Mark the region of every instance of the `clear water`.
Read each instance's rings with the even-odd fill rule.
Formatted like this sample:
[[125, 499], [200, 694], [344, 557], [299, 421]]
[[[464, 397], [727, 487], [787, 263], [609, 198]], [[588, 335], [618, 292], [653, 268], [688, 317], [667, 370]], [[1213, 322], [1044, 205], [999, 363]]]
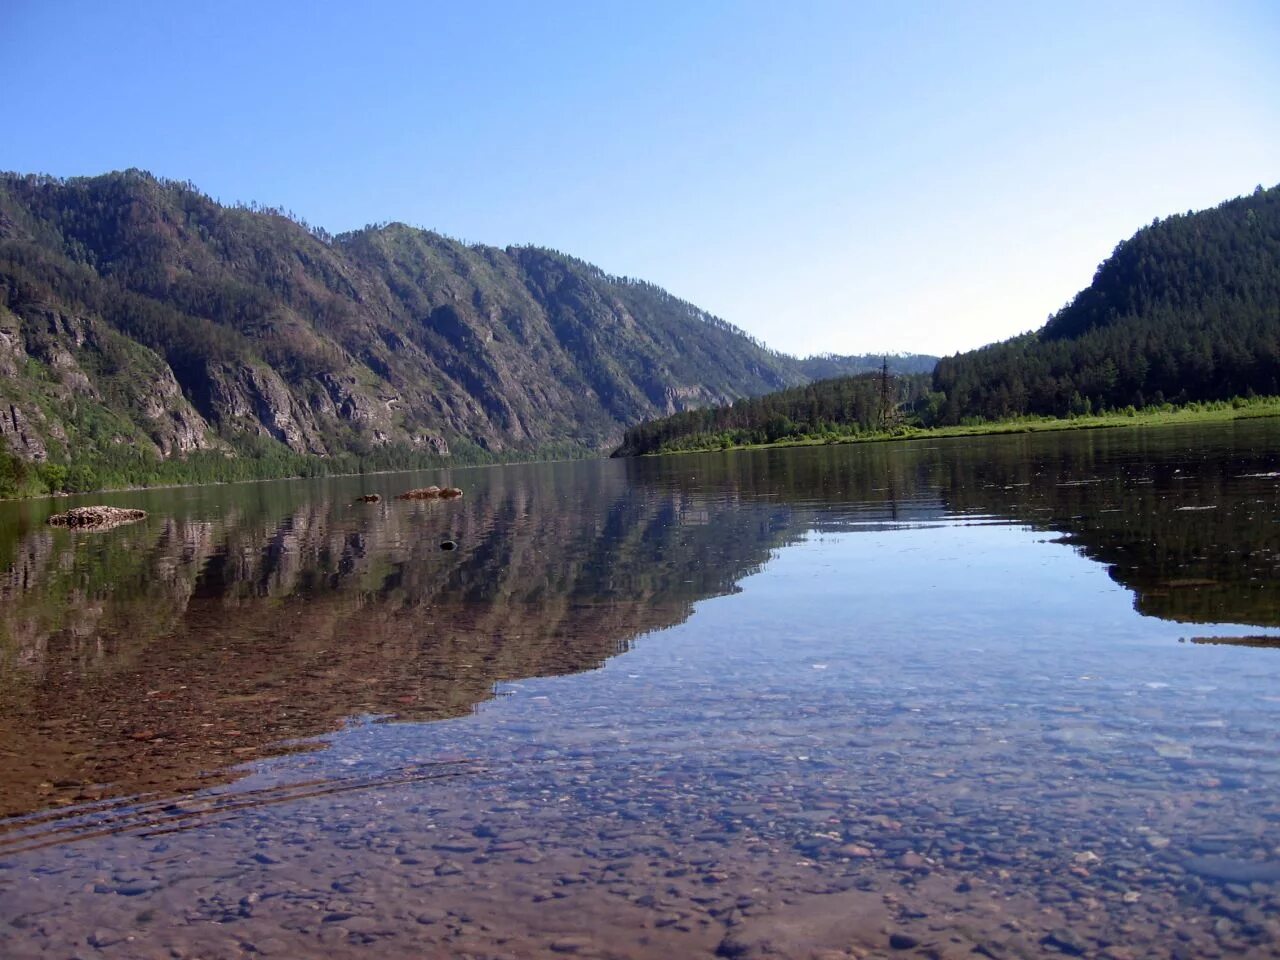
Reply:
[[[1280, 939], [1280, 421], [1202, 427], [1103, 431], [538, 466], [148, 492], [93, 499], [148, 509], [147, 522], [91, 535], [47, 528], [43, 516], [68, 504], [0, 504], [0, 871], [0, 955], [152, 957], [331, 956], [1037, 956], [1277, 956]], [[467, 489], [461, 502], [399, 502], [395, 492], [442, 480]]]

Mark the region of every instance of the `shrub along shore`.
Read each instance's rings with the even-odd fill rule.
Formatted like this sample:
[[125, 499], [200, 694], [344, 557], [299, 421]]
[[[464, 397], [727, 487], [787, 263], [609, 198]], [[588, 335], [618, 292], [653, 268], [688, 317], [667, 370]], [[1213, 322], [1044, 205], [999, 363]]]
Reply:
[[992, 421], [969, 419], [958, 425], [930, 427], [902, 423], [888, 430], [868, 430], [852, 427], [783, 437], [771, 442], [736, 443], [729, 434], [701, 435], [677, 438], [645, 456], [716, 451], [765, 449], [815, 445], [895, 441], [1004, 434], [1130, 427], [1153, 427], [1169, 425], [1225, 422], [1243, 419], [1280, 416], [1280, 397], [1238, 397], [1231, 400], [1194, 402], [1179, 406], [1170, 404], [1064, 417], [1031, 416]]
[[[30, 498], [64, 494], [310, 477], [365, 475], [409, 470], [586, 458], [590, 451], [562, 446], [499, 456], [471, 453], [458, 458], [394, 457], [367, 458], [343, 457], [325, 458], [281, 453], [274, 449], [264, 456], [201, 453], [186, 459], [160, 461], [134, 453], [133, 469], [95, 471], [95, 465], [27, 464], [0, 449], [0, 500]], [[901, 424], [885, 431], [866, 430], [856, 426], [836, 427], [825, 431], [787, 436], [768, 443], [736, 443], [729, 434], [700, 435], [678, 438], [646, 456], [728, 450], [738, 450], [1070, 430], [1221, 422], [1280, 415], [1280, 397], [1249, 397], [1224, 401], [1194, 402], [1178, 407], [1170, 405], [1066, 417], [1024, 417], [995, 421], [969, 420], [959, 425], [935, 427]]]

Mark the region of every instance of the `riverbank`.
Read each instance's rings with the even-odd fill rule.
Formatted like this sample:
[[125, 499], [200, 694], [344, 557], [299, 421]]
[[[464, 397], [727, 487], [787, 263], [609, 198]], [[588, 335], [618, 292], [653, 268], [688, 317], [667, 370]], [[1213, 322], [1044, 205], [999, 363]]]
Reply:
[[1191, 404], [1181, 407], [1147, 408], [1142, 410], [1074, 416], [1069, 418], [1032, 417], [935, 427], [901, 426], [891, 430], [842, 435], [787, 437], [770, 443], [726, 444], [718, 438], [708, 438], [707, 444], [655, 451], [646, 456], [861, 443], [876, 443], [925, 439], [1131, 427], [1152, 427], [1209, 423], [1280, 416], [1280, 397], [1259, 397]]

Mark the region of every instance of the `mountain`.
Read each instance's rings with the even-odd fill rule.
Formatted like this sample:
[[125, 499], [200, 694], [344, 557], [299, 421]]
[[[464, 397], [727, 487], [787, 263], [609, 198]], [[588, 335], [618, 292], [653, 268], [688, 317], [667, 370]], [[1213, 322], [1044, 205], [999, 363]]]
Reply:
[[394, 222], [333, 237], [276, 209], [222, 206], [193, 187], [132, 170], [88, 179], [0, 174], [0, 437], [9, 454], [0, 457], [0, 487], [19, 485], [37, 463], [46, 486], [89, 489], [101, 483], [144, 482], [173, 477], [165, 464], [190, 463], [182, 478], [219, 479], [288, 471], [316, 458], [401, 467], [450, 456], [460, 460], [601, 449], [617, 442], [625, 426], [644, 419], [805, 383], [814, 365], [851, 363], [857, 358], [794, 358], [768, 350], [736, 328], [651, 284], [608, 275], [594, 266], [549, 249], [470, 245]]
[[883, 364], [887, 363], [889, 372], [897, 375], [932, 374], [939, 358], [931, 355], [907, 353], [899, 354], [883, 354], [844, 355], [826, 354], [810, 356], [800, 361], [800, 368], [807, 378], [814, 381], [881, 371]]
[[1280, 187], [1258, 188], [1252, 195], [1231, 200], [1215, 208], [1157, 220], [1120, 244], [1098, 269], [1091, 284], [1036, 332], [939, 361], [934, 376], [934, 389], [944, 394], [939, 423], [955, 423], [968, 416], [995, 419], [1021, 414], [1062, 415], [1153, 404], [1227, 398], [1251, 393], [1280, 395]]

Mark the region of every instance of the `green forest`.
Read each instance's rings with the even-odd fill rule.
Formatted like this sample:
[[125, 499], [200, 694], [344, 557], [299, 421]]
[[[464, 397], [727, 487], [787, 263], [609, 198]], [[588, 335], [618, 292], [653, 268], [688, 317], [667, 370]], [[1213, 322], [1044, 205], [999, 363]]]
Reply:
[[[650, 283], [607, 273], [579, 259], [537, 246], [493, 247], [467, 243], [400, 223], [375, 224], [335, 237], [278, 208], [220, 204], [192, 185], [131, 170], [82, 179], [0, 173], [0, 497], [109, 487], [213, 481], [597, 454], [614, 446], [625, 427], [644, 419], [873, 368], [878, 357], [824, 355], [803, 360], [770, 350], [737, 328]], [[894, 357], [895, 368], [932, 369], [935, 357]]]
[[[709, 410], [689, 411], [629, 428], [615, 456], [768, 443], [895, 434], [919, 428], [978, 427], [983, 424], [1115, 414], [1148, 422], [1177, 408], [1206, 415], [1275, 406], [1251, 403], [1253, 398], [1280, 396], [1280, 186], [1203, 210], [1156, 221], [1122, 243], [1099, 268], [1092, 282], [1038, 331], [938, 361], [931, 377], [894, 376], [891, 390], [878, 390], [876, 375], [838, 378]], [[879, 401], [886, 392], [896, 400], [888, 416]]]
[[1160, 219], [1120, 244], [1098, 270], [1092, 282], [1039, 331], [939, 361], [934, 376], [934, 390], [945, 395], [937, 422], [956, 425], [971, 417], [992, 420], [1030, 414], [1057, 416], [1245, 396], [1280, 394], [1280, 187], [1259, 189], [1249, 196], [1229, 201], [1213, 209]]
[[827, 354], [800, 360], [769, 350], [729, 324], [647, 282], [611, 276], [581, 260], [541, 248], [470, 245], [401, 224], [382, 224], [334, 238], [277, 209], [222, 206], [189, 185], [127, 172], [77, 180], [0, 174], [0, 497], [162, 484], [216, 482], [591, 455], [623, 439], [615, 455], [892, 435], [920, 428], [963, 428], [1018, 419], [1124, 415], [1280, 395], [1280, 188], [1262, 189], [1210, 209], [1158, 219], [1118, 245], [1085, 288], [1038, 331], [941, 360], [922, 355], [890, 356], [882, 373], [879, 358]]
[[717, 449], [798, 439], [833, 440], [872, 432], [883, 433], [930, 416], [931, 398], [928, 375], [892, 375], [886, 371], [827, 380], [754, 398], [743, 399], [726, 406], [687, 411], [628, 429], [613, 456], [618, 457], [690, 450]]

